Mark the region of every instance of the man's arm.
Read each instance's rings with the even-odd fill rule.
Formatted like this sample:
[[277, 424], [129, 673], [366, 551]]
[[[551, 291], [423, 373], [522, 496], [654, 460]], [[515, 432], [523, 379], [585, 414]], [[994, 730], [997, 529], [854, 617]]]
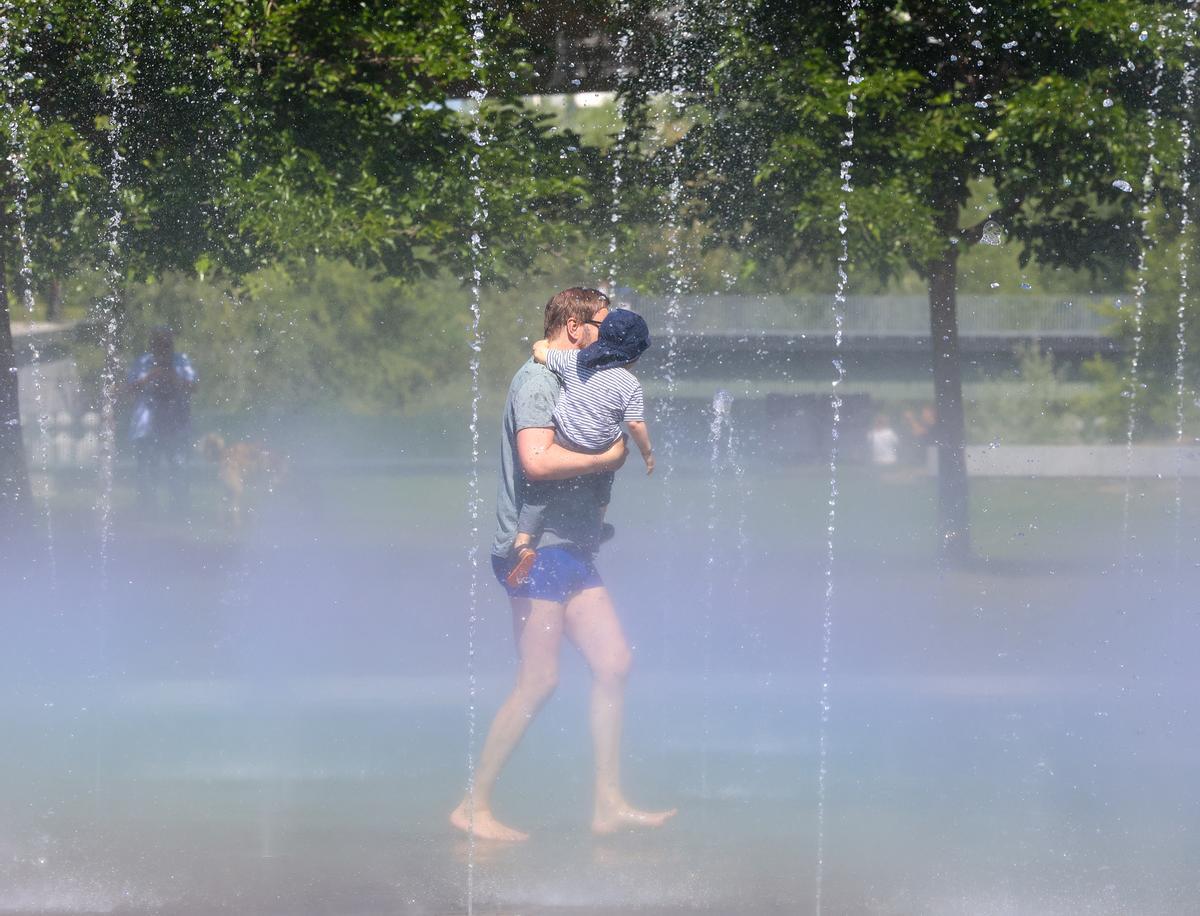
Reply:
[[516, 440], [517, 457], [527, 478], [533, 481], [563, 480], [583, 475], [617, 470], [622, 466], [627, 456], [625, 437], [621, 437], [605, 452], [598, 454], [589, 454], [572, 451], [554, 443], [554, 429], [535, 427], [518, 430]]

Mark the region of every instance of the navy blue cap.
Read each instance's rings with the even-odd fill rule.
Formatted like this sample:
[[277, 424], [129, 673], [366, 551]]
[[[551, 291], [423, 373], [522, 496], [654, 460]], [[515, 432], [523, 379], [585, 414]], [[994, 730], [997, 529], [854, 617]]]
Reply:
[[588, 368], [598, 368], [628, 364], [637, 359], [650, 345], [650, 338], [647, 324], [641, 316], [629, 309], [613, 309], [600, 325], [598, 341], [580, 351], [578, 359], [579, 365]]

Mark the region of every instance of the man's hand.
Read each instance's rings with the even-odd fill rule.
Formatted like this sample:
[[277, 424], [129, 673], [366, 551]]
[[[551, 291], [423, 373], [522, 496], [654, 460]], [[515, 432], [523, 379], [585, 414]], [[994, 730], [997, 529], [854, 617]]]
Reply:
[[532, 343], [532, 354], [534, 361], [545, 365], [549, 348], [548, 340], [542, 339]]

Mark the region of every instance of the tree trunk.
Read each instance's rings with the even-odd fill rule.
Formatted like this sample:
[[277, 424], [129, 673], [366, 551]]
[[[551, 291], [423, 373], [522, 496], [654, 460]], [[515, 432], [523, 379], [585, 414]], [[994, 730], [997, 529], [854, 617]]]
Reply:
[[940, 556], [945, 562], [958, 563], [969, 558], [968, 488], [965, 459], [965, 420], [963, 407], [956, 302], [958, 247], [948, 243], [941, 257], [931, 262], [928, 268], [932, 350], [936, 418], [934, 434], [938, 457], [938, 512]]
[[62, 291], [62, 281], [56, 278], [54, 278], [49, 281], [47, 288], [46, 297], [47, 306], [46, 317], [47, 322], [58, 322], [61, 318], [62, 302], [63, 298]]
[[0, 245], [0, 560], [11, 557], [13, 546], [28, 539], [32, 532], [32, 505], [19, 412], [19, 387], [16, 358], [9, 315], [7, 273], [3, 249]]

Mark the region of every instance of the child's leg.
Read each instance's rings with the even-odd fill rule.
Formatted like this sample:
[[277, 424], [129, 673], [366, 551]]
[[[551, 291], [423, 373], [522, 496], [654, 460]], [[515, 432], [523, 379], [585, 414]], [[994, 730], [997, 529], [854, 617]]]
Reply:
[[612, 489], [615, 477], [615, 472], [609, 471], [592, 475], [597, 499], [597, 501], [603, 508], [605, 513], [611, 500]]
[[515, 562], [506, 579], [506, 583], [512, 588], [516, 588], [527, 580], [531, 569], [536, 559], [535, 543], [541, 532], [544, 522], [545, 503], [536, 499], [536, 486], [529, 493], [531, 498], [522, 504], [518, 519], [518, 531], [515, 537], [511, 554]]

